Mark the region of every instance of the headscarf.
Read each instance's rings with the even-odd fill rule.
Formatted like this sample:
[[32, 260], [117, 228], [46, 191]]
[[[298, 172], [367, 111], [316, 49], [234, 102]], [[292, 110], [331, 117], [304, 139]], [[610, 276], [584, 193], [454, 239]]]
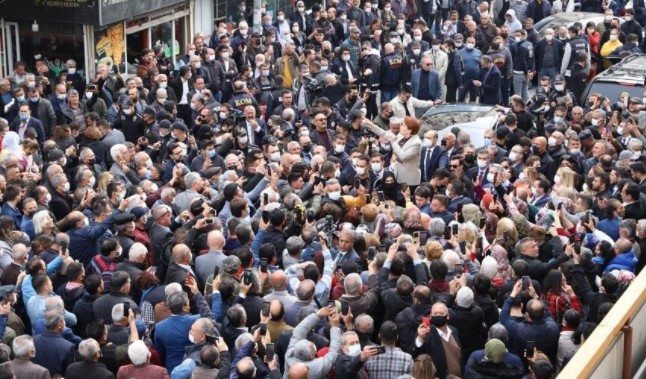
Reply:
[[8, 131], [4, 136], [2, 143], [2, 151], [8, 151], [16, 155], [18, 159], [23, 159], [24, 155], [20, 146], [19, 136], [16, 132], [12, 131]]
[[[386, 200], [390, 200], [395, 202], [397, 206], [405, 207], [406, 203], [404, 197], [402, 193], [400, 184], [396, 181], [395, 174], [390, 171], [385, 171], [381, 182], [383, 187], [384, 196]], [[386, 178], [392, 178], [395, 182], [391, 184], [386, 182]]]
[[491, 256], [496, 260], [497, 264], [497, 273], [507, 282], [511, 277], [511, 271], [507, 251], [503, 247], [496, 243], [491, 250]]

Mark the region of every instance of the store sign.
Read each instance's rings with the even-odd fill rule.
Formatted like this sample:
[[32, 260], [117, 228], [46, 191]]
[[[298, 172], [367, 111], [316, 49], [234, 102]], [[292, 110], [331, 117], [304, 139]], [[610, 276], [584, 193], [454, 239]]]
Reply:
[[[102, 26], [110, 24], [117, 21], [128, 20], [154, 10], [175, 5], [181, 3], [185, 3], [187, 0], [148, 0], [144, 1], [138, 0], [100, 0], [99, 24]], [[76, 1], [74, 0], [67, 0], [70, 1]]]
[[8, 18], [50, 21], [62, 22], [61, 21], [85, 24], [94, 24], [98, 18], [98, 12], [99, 2], [104, 0], [23, 0], [21, 1], [0, 1], [0, 14]]

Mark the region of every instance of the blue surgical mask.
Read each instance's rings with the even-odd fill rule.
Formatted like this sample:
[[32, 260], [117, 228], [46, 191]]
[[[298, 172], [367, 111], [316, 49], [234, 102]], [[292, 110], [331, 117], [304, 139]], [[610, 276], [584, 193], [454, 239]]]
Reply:
[[20, 113], [19, 116], [20, 120], [23, 121], [23, 122], [28, 120], [29, 116], [29, 114], [25, 113]]
[[214, 158], [216, 156], [216, 152], [213, 148], [213, 150], [208, 150], [208, 155], [210, 158]]
[[149, 170], [148, 169], [145, 173], [145, 179], [150, 180], [152, 177], [152, 172]]

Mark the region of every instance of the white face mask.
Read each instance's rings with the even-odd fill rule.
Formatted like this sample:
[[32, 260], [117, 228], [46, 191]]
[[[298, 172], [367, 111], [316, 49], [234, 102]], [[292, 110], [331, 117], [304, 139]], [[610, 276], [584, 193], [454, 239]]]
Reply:
[[207, 57], [207, 61], [210, 62], [214, 61], [215, 59], [215, 55], [210, 55], [208, 56]]
[[415, 41], [420, 41], [422, 40], [422, 36], [414, 36], [413, 39]]
[[382, 169], [381, 164], [377, 163], [372, 163], [371, 166], [372, 171], [375, 173], [377, 173], [381, 171]]
[[515, 37], [514, 39], [517, 43], [522, 41], [522, 38], [520, 37]]
[[94, 187], [95, 183], [96, 183], [96, 179], [94, 177], [90, 177], [89, 182], [90, 183], [88, 183], [90, 187]]
[[46, 204], [49, 204], [50, 200], [51, 202], [52, 197], [53, 196], [49, 193], [46, 194], [46, 198], [45, 200]]
[[324, 72], [328, 70], [328, 66], [321, 66], [321, 72]]
[[229, 54], [227, 51], [226, 53], [222, 53], [221, 56], [224, 60], [227, 60], [229, 58]]
[[420, 55], [421, 51], [421, 49], [413, 49], [413, 54], [416, 55]]
[[123, 113], [127, 115], [131, 115], [133, 113], [133, 109], [131, 108], [127, 108], [129, 109], [123, 109]]
[[159, 84], [159, 88], [165, 89], [166, 87], [167, 89], [168, 83], [166, 82], [160, 82]]
[[516, 153], [512, 151], [512, 152], [509, 153], [509, 157], [511, 161], [515, 162], [516, 161], [518, 157], [517, 153]]
[[522, 180], [526, 178], [526, 176], [525, 172], [521, 172], [519, 175], [519, 179]]
[[190, 342], [193, 344], [196, 344], [194, 336], [190, 333], [189, 333], [188, 337]]
[[85, 91], [85, 96], [88, 100], [92, 98], [93, 94], [93, 92], [88, 92], [90, 91], [86, 92]]
[[339, 191], [332, 191], [334, 192], [330, 192], [328, 195], [329, 198], [334, 201], [339, 200], [341, 196], [341, 192]]
[[338, 153], [343, 153], [345, 149], [345, 145], [335, 145], [335, 152]]
[[343, 55], [342, 56], [342, 60], [346, 62], [350, 60], [350, 55], [345, 54]]
[[365, 168], [361, 167], [356, 167], [355, 170], [356, 174], [360, 176], [365, 174]]
[[440, 45], [433, 45], [432, 48], [433, 51], [438, 51], [440, 49]]
[[477, 159], [477, 163], [478, 167], [483, 168], [485, 168], [487, 165], [487, 161], [485, 160]]
[[65, 94], [58, 94], [57, 96], [58, 100], [63, 101], [65, 101], [67, 97], [67, 95]]
[[562, 84], [555, 84], [555, 89], [560, 92], [564, 91], [564, 87], [566, 87]]
[[619, 135], [623, 135], [624, 129], [623, 131], [623, 127], [618, 127], [617, 130], [616, 130]]
[[599, 120], [593, 118], [592, 120], [591, 118], [591, 125], [593, 126], [597, 126], [599, 124]]
[[487, 174], [486, 178], [488, 182], [493, 183], [495, 178], [495, 177], [494, 173], [491, 173], [491, 172]]
[[349, 346], [348, 349], [347, 355], [352, 356], [357, 356], [361, 354], [361, 345], [359, 344], [354, 344], [356, 345]]
[[72, 75], [76, 73], [76, 68], [68, 68], [68, 74]]
[[335, 178], [341, 177], [340, 176], [340, 170], [338, 167], [335, 172]]
[[555, 175], [554, 178], [554, 182], [555, 184], [559, 184], [561, 181], [561, 177], [559, 175]]
[[474, 49], [475, 45], [476, 44], [471, 43], [467, 43], [466, 46], [466, 48], [470, 50], [473, 49]]
[[276, 151], [270, 155], [270, 160], [273, 162], [279, 162], [280, 160], [280, 152]]
[[63, 185], [63, 189], [66, 193], [67, 192], [70, 190], [70, 183], [68, 182], [64, 184]]
[[548, 145], [551, 147], [555, 147], [557, 145], [557, 141], [556, 138], [552, 137], [549, 137], [548, 140]]

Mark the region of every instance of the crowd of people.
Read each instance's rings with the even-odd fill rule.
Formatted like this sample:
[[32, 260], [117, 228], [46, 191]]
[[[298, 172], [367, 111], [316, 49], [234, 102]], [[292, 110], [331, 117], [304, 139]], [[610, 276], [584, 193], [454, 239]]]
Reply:
[[[606, 13], [604, 25], [579, 24], [538, 35], [532, 25], [551, 14], [574, 9], [574, 1], [516, 0], [490, 4], [485, 1], [331, 1], [323, 8], [298, 1], [292, 12], [263, 13], [261, 31], [252, 31], [244, 4], [237, 10], [238, 24], [218, 23], [211, 37], [197, 33], [182, 56], [166, 57], [161, 46], [142, 51], [133, 75], [101, 62], [92, 77], [83, 77], [72, 59], [58, 76], [50, 72], [45, 59], [17, 63], [15, 72], [0, 81], [0, 378], [351, 378], [552, 378], [565, 366], [646, 263], [646, 99], [625, 93], [614, 99], [596, 92], [581, 100], [585, 80], [608, 63], [604, 57], [639, 52], [646, 12], [640, 0], [620, 18], [617, 1], [586, 1], [575, 8]], [[416, 118], [418, 112], [457, 100], [497, 105], [498, 122], [479, 142], [457, 126], [440, 131]]]

